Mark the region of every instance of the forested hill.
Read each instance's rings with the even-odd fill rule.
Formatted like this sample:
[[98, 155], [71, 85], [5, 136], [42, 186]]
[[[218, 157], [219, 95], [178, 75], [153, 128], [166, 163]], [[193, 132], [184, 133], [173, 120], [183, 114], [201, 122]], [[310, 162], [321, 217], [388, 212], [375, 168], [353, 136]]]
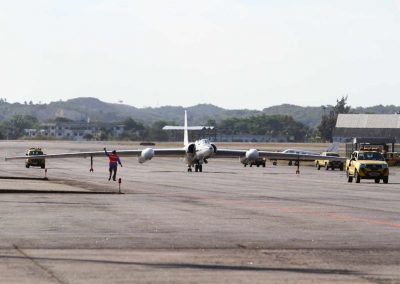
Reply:
[[[321, 117], [324, 113], [328, 114], [333, 107], [334, 106], [325, 106], [309, 107], [311, 106], [304, 107], [295, 105], [285, 104], [281, 104], [283, 105], [274, 106], [266, 108], [262, 111], [266, 114], [273, 115], [271, 114], [288, 115], [292, 116], [295, 120], [300, 122], [310, 127], [316, 127], [321, 122]], [[351, 108], [350, 113], [382, 114], [392, 114], [400, 112], [400, 106], [388, 105], [386, 106], [380, 105], [376, 106], [368, 107], [361, 107]]]
[[[9, 119], [14, 115], [30, 115], [36, 117], [42, 122], [52, 120], [57, 117], [62, 117], [74, 120], [85, 120], [89, 117], [91, 121], [98, 121], [117, 122], [129, 117], [147, 124], [162, 120], [182, 124], [184, 110], [187, 109], [189, 117], [189, 124], [193, 125], [198, 124], [205, 124], [210, 120], [214, 120], [218, 121], [229, 118], [239, 118], [262, 114], [275, 114], [292, 116], [295, 120], [305, 124], [311, 127], [317, 126], [320, 122], [321, 116], [324, 111], [323, 107], [307, 107], [285, 104], [266, 108], [262, 111], [242, 109], [240, 110], [231, 110], [225, 109], [209, 104], [201, 104], [185, 108], [180, 106], [166, 106], [155, 108], [137, 108], [132, 106], [121, 104], [107, 103], [95, 98], [85, 97], [63, 101], [54, 102], [47, 104], [40, 104], [28, 103], [24, 104], [16, 103], [11, 104], [0, 98], [0, 119]], [[394, 106], [379, 106], [352, 109], [354, 113], [394, 113], [399, 111], [400, 107]], [[329, 106], [325, 111], [329, 112]]]

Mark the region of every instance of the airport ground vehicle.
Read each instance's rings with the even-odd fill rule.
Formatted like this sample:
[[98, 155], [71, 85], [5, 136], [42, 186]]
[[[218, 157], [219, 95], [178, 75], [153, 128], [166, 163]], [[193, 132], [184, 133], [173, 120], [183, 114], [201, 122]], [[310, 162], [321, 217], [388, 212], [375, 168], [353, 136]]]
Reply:
[[[35, 166], [43, 168], [45, 168], [45, 159], [43, 158], [27, 158], [25, 162], [26, 169], [27, 168], [29, 168], [31, 166]], [[27, 151], [26, 156], [31, 157], [31, 156], [44, 155], [43, 150], [42, 152], [41, 148], [31, 148]]]
[[385, 156], [385, 158], [389, 166], [400, 166], [400, 153], [398, 152], [387, 152]]
[[[318, 170], [320, 170], [321, 167], [324, 167], [328, 171], [330, 167], [333, 171], [336, 168], [341, 170], [342, 172], [344, 169], [344, 162], [340, 160], [329, 160], [321, 159], [319, 160], [315, 160], [315, 165]], [[322, 152], [321, 155], [324, 156], [332, 156], [339, 157], [339, 155], [338, 153], [330, 152]]]
[[254, 165], [258, 167], [260, 166], [265, 167], [266, 165], [266, 158], [260, 158], [253, 160], [249, 161], [246, 163], [244, 163], [244, 167], [246, 167], [248, 164], [251, 168]]
[[356, 183], [360, 183], [360, 179], [371, 179], [375, 180], [375, 183], [379, 183], [382, 178], [383, 183], [388, 183], [389, 174], [389, 170], [388, 165], [383, 156], [380, 152], [376, 151], [355, 151], [351, 154], [351, 158], [346, 161], [346, 171], [348, 182], [352, 182], [354, 177]]

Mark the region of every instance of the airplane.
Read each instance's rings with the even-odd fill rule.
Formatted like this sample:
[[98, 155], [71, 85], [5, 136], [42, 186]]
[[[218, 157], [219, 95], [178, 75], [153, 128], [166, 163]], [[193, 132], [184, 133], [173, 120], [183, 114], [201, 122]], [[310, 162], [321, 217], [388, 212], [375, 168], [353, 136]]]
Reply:
[[[321, 153], [322, 152], [313, 151], [302, 149], [286, 149], [281, 152], [283, 153], [302, 154], [311, 155], [320, 155]], [[339, 152], [339, 143], [335, 142], [333, 144], [332, 142], [324, 152], [337, 153]], [[292, 166], [293, 162], [293, 160], [289, 160], [288, 165], [291, 166]], [[277, 160], [273, 160], [271, 159], [273, 163], [273, 165], [277, 165]], [[297, 163], [295, 160], [295, 164], [297, 167]]]
[[[256, 149], [250, 149], [246, 150], [238, 149], [221, 149], [207, 139], [201, 139], [191, 143], [189, 141], [187, 117], [187, 111], [185, 111], [184, 120], [184, 146], [179, 148], [153, 148], [149, 147], [144, 149], [128, 150], [118, 150], [117, 152], [120, 157], [129, 156], [137, 156], [140, 164], [144, 163], [150, 160], [154, 157], [184, 157], [188, 172], [192, 172], [192, 168], [194, 167], [195, 172], [203, 172], [203, 165], [208, 163], [208, 159], [213, 158], [239, 158], [240, 163], [249, 163], [263, 157], [272, 160], [279, 160], [296, 161], [298, 167], [296, 173], [300, 173], [300, 161], [313, 161], [318, 159], [337, 160], [339, 157], [333, 157], [301, 153], [291, 153], [267, 151], [260, 151]], [[90, 172], [93, 172], [93, 157], [105, 157], [104, 151], [93, 151], [91, 152], [81, 152], [37, 155], [36, 158], [43, 158], [47, 159], [56, 158], [66, 158], [91, 157], [91, 162]], [[11, 157], [6, 157], [5, 160], [9, 160], [26, 159], [26, 156], [15, 156]]]

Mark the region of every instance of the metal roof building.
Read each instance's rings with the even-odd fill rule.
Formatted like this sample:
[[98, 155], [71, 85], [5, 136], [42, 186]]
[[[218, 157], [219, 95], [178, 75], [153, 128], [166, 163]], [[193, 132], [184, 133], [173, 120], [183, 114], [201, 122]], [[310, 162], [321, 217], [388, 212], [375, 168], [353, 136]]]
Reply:
[[343, 142], [348, 141], [355, 137], [370, 137], [368, 138], [387, 137], [394, 138], [398, 144], [400, 141], [400, 114], [339, 114], [333, 136], [333, 141]]

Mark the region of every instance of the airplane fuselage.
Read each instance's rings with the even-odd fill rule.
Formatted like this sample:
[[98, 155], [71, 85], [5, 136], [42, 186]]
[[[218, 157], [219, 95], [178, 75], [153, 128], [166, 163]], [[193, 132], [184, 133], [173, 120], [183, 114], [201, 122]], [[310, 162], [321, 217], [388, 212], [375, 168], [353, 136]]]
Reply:
[[213, 156], [216, 150], [216, 147], [207, 139], [200, 139], [202, 140], [198, 140], [193, 143], [186, 146], [186, 155], [185, 160], [190, 170], [192, 166], [195, 166], [196, 172], [198, 168], [200, 170], [202, 170], [201, 167], [203, 163], [207, 163], [207, 159]]

